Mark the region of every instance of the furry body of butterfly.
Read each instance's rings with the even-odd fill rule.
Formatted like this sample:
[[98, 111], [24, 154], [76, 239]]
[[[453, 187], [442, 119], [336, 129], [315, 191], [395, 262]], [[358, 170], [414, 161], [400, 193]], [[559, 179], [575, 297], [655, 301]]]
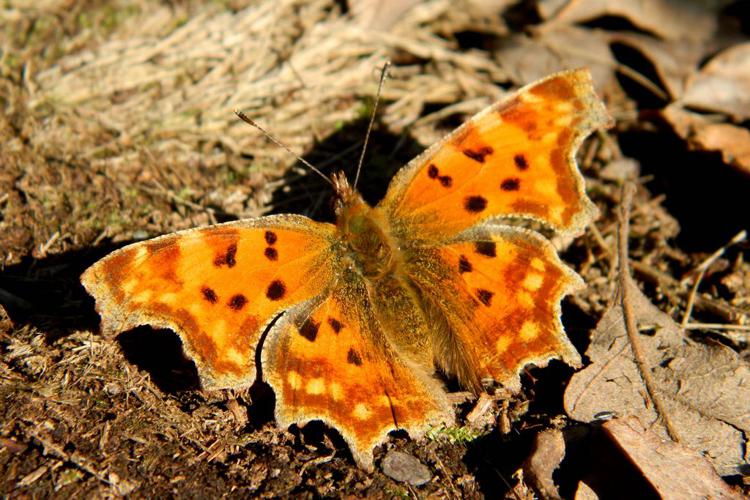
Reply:
[[[373, 208], [366, 204], [341, 174], [334, 175], [337, 225], [318, 223], [305, 217], [290, 215], [269, 216], [179, 232], [122, 248], [93, 265], [82, 276], [83, 285], [95, 297], [104, 333], [113, 333], [145, 324], [177, 331], [187, 354], [195, 361], [204, 389], [237, 388], [251, 386], [259, 372], [276, 392], [276, 418], [281, 426], [321, 419], [342, 433], [357, 463], [369, 470], [373, 465], [372, 449], [397, 427], [417, 438], [433, 425], [453, 423], [454, 413], [442, 384], [435, 376], [436, 366], [470, 390], [480, 391], [482, 379], [491, 378], [514, 391], [520, 389], [519, 371], [527, 364], [543, 365], [555, 357], [577, 367], [581, 359], [565, 335], [560, 319], [560, 300], [582, 284], [580, 278], [560, 261], [553, 247], [541, 234], [502, 223], [510, 217], [533, 218], [562, 233], [579, 233], [597, 212], [587, 196], [573, 157], [582, 139], [593, 130], [610, 124], [611, 119], [596, 96], [586, 69], [552, 75], [489, 107], [408, 164], [395, 176], [383, 201]], [[261, 367], [255, 366], [255, 349], [260, 348]], [[262, 347], [258, 342], [274, 320]]]

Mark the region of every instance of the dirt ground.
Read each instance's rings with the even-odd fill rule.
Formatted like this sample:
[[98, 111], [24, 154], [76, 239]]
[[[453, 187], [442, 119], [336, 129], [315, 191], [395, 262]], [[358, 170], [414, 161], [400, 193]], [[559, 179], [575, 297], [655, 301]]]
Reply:
[[[77, 278], [86, 267], [123, 244], [185, 228], [272, 213], [298, 213], [330, 221], [329, 188], [287, 153], [233, 115], [241, 109], [326, 173], [342, 168], [351, 174], [360, 154], [383, 61], [394, 63], [382, 96], [360, 186], [368, 201], [378, 201], [395, 170], [471, 115], [521, 85], [561, 69], [589, 66], [617, 126], [589, 138], [578, 153], [588, 192], [602, 214], [580, 239], [557, 242], [564, 260], [581, 274], [588, 287], [563, 302], [563, 322], [574, 345], [585, 354], [617, 290], [617, 218], [624, 182], [637, 184], [630, 220], [629, 253], [633, 278], [650, 302], [675, 322], [691, 345], [721, 347], [736, 365], [735, 375], [715, 398], [731, 398], [749, 385], [750, 247], [742, 231], [750, 228], [750, 24], [750, 11], [743, 2], [651, 2], [645, 12], [641, 2], [480, 0], [411, 2], [329, 1], [12, 1], [0, 13], [0, 401], [0, 492], [11, 497], [86, 496], [440, 497], [460, 498], [547, 496], [527, 462], [543, 430], [563, 429], [568, 447], [553, 477], [561, 496], [571, 498], [584, 482], [602, 497], [657, 494], [643, 462], [612, 445], [599, 422], [576, 419], [565, 410], [564, 393], [575, 370], [558, 363], [524, 373], [522, 393], [509, 398], [499, 389], [486, 399], [455, 392], [460, 427], [436, 430], [417, 443], [398, 433], [376, 450], [373, 474], [356, 467], [340, 435], [320, 424], [282, 430], [273, 421], [274, 393], [260, 382], [248, 392], [202, 392], [195, 367], [172, 332], [140, 327], [111, 339], [98, 334], [99, 317]], [[736, 430], [738, 454], [718, 464], [716, 452], [698, 448], [735, 494], [750, 494], [748, 402], [740, 400], [738, 418], [715, 417]], [[393, 449], [409, 454], [428, 468], [430, 480], [419, 487], [384, 474], [383, 459]]]

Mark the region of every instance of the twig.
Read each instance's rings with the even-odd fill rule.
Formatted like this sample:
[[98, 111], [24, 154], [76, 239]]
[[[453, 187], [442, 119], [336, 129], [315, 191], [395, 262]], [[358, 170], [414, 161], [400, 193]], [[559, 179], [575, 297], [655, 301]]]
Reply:
[[[659, 287], [670, 299], [674, 303], [679, 303], [678, 299], [684, 295], [685, 291], [681, 290], [680, 282], [667, 274], [656, 269], [643, 262], [634, 261], [630, 263], [633, 271], [645, 280]], [[696, 295], [695, 300], [695, 309], [707, 312], [717, 316], [728, 322], [736, 322], [748, 314], [736, 307], [720, 302], [719, 299], [713, 300], [707, 298], [700, 295]]]
[[692, 273], [699, 272], [704, 272], [730, 247], [739, 243], [746, 241], [747, 237], [747, 231], [743, 229], [740, 231], [724, 245], [718, 249], [705, 259], [692, 271]]
[[620, 225], [618, 237], [618, 245], [620, 269], [619, 276], [620, 296], [626, 330], [628, 335], [635, 360], [645, 384], [648, 393], [658, 414], [661, 418], [671, 439], [676, 442], [680, 442], [679, 435], [674, 427], [668, 414], [665, 405], [657, 391], [641, 345], [630, 296], [630, 288], [633, 284], [629, 272], [628, 243], [630, 210], [632, 205], [632, 200], [636, 187], [631, 183], [626, 183], [623, 188], [620, 216]]
[[746, 332], [750, 332], [750, 325], [738, 325], [718, 323], [688, 323], [681, 327], [687, 329], [700, 329], [727, 330], [733, 330]]
[[726, 244], [717, 250], [700, 264], [695, 270], [698, 271], [698, 274], [688, 296], [686, 307], [680, 326], [683, 328], [689, 323], [698, 289], [700, 284], [708, 269], [730, 246], [746, 240], [747, 234], [745, 230], [741, 230]]

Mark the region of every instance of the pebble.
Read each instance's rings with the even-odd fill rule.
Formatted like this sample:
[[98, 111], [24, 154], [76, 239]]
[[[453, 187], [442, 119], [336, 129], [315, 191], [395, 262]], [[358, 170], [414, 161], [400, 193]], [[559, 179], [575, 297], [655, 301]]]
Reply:
[[418, 459], [408, 454], [399, 451], [391, 450], [387, 454], [382, 463], [382, 467], [383, 473], [395, 480], [408, 483], [414, 486], [420, 486], [425, 484], [432, 479], [432, 474], [427, 466], [423, 465]]

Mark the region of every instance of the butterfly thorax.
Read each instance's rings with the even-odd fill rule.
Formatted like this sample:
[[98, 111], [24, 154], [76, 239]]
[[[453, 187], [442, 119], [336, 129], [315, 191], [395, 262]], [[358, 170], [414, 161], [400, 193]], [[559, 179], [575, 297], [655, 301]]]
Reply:
[[350, 186], [343, 175], [340, 174], [334, 177], [336, 200], [335, 210], [339, 232], [347, 248], [346, 256], [359, 273], [370, 279], [379, 279], [390, 273], [394, 266], [394, 248], [387, 235], [387, 229], [384, 222], [371, 207], [364, 201], [359, 193]]

